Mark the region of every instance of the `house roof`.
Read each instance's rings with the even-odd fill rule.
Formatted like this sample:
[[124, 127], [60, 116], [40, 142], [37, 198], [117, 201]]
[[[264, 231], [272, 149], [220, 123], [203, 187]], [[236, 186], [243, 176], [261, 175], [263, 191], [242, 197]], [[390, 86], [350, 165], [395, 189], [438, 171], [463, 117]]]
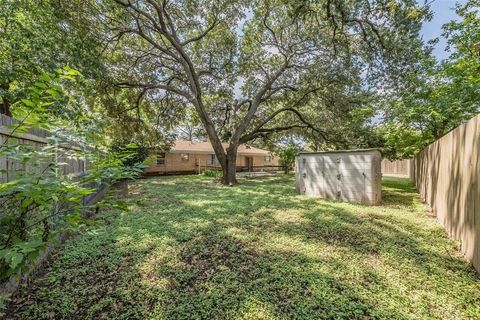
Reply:
[[[172, 147], [169, 152], [174, 153], [194, 153], [213, 154], [214, 152], [213, 148], [210, 142], [196, 142], [181, 140], [177, 140]], [[271, 152], [267, 150], [257, 148], [243, 144], [241, 144], [238, 149], [238, 155], [249, 155], [253, 156], [256, 155], [263, 156], [267, 156], [271, 154]], [[228, 147], [229, 144], [223, 143], [224, 150]]]

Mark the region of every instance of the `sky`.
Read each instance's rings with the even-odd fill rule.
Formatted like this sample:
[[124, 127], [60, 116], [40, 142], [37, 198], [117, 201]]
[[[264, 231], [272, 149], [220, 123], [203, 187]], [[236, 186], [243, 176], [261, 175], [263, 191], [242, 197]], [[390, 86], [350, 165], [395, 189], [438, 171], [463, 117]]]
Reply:
[[[424, 22], [421, 33], [424, 40], [427, 41], [438, 37], [439, 41], [436, 45], [434, 49], [433, 53], [438, 60], [444, 59], [448, 57], [449, 53], [445, 51], [446, 47], [446, 39], [442, 37], [442, 25], [452, 20], [458, 20], [458, 17], [455, 12], [455, 8], [456, 2], [463, 6], [468, 0], [434, 0], [430, 5], [431, 10], [433, 13], [433, 17], [431, 21]], [[423, 1], [418, 1], [418, 3], [423, 3]]]

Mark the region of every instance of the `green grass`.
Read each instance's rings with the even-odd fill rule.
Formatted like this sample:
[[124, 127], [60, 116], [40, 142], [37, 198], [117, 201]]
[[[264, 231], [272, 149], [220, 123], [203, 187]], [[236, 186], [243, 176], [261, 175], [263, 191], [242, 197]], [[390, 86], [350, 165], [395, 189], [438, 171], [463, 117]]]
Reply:
[[184, 176], [140, 180], [131, 185], [130, 211], [122, 213], [104, 213], [101, 217], [108, 222], [106, 228], [92, 231], [69, 241], [42, 275], [16, 297], [9, 309], [11, 317], [21, 319], [337, 319], [480, 319], [480, 281], [473, 269], [461, 256], [454, 241], [448, 240], [444, 232], [427, 213], [411, 185], [400, 179], [384, 179], [384, 205], [373, 207], [336, 202], [297, 195], [294, 190], [294, 182], [291, 176], [246, 180], [238, 187], [221, 187], [206, 177]]

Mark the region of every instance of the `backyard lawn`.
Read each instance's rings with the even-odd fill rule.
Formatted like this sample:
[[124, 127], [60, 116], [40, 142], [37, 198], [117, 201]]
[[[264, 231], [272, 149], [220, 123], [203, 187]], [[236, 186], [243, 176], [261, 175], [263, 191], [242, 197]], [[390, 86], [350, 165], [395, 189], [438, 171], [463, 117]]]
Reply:
[[9, 317], [16, 319], [375, 319], [480, 319], [480, 281], [473, 269], [459, 254], [456, 243], [447, 239], [443, 230], [427, 212], [409, 183], [400, 179], [384, 178], [384, 204], [378, 208], [310, 198], [295, 194], [293, 176], [283, 176], [242, 180], [239, 187], [225, 187], [213, 182], [211, 178], [195, 176], [147, 178], [130, 184], [129, 212], [104, 212], [98, 218], [106, 222], [106, 227], [91, 227], [90, 231], [66, 242], [65, 248], [55, 256], [50, 265], [28, 288], [24, 288], [9, 307]]

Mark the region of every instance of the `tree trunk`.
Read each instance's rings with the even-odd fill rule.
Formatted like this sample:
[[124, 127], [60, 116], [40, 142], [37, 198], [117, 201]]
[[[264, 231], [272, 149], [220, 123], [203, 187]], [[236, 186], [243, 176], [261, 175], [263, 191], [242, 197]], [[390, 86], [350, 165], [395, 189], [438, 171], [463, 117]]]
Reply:
[[[10, 109], [10, 103], [7, 97], [3, 95], [2, 99], [2, 103], [0, 106], [0, 114], [4, 114], [11, 117], [12, 115]], [[8, 91], [10, 88], [8, 84], [0, 84], [0, 86], [4, 91]]]
[[236, 176], [236, 162], [238, 145], [234, 145], [230, 144], [230, 145], [227, 149], [226, 156], [225, 160], [226, 159], [225, 163], [222, 163], [222, 168], [223, 174], [222, 183], [225, 185], [233, 185], [237, 183]]

